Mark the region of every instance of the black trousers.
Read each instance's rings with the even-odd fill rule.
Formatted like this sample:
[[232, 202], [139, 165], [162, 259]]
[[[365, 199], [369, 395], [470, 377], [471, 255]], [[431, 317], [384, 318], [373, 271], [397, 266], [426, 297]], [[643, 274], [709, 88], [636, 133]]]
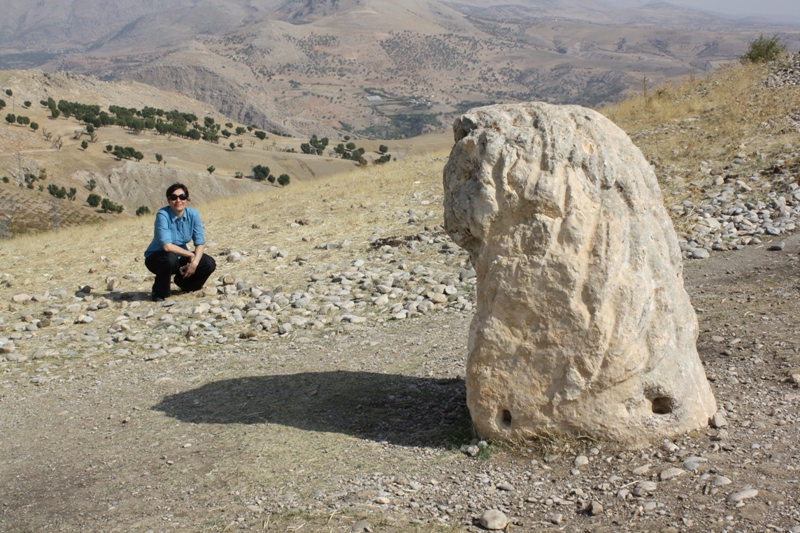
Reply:
[[190, 262], [190, 258], [181, 256], [171, 252], [157, 251], [145, 259], [145, 264], [149, 271], [156, 275], [152, 291], [155, 296], [162, 298], [168, 298], [171, 294], [170, 282], [173, 275], [175, 284], [185, 292], [197, 291], [202, 288], [204, 284], [217, 267], [213, 258], [206, 254], [203, 254], [193, 275], [185, 279], [178, 269]]

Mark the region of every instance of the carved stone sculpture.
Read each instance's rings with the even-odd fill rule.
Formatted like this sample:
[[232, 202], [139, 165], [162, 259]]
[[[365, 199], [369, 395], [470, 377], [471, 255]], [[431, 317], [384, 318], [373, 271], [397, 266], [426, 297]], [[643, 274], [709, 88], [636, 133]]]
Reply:
[[452, 239], [468, 251], [477, 274], [477, 309], [470, 331], [467, 370], [467, 401], [474, 424], [482, 437], [510, 441], [554, 435], [582, 435], [638, 446], [706, 425], [717, 408], [696, 349], [697, 319], [683, 285], [681, 252], [652, 168], [624, 132], [599, 113], [580, 107], [534, 103], [491, 106], [472, 110], [454, 122], [455, 145], [444, 170], [445, 227]]

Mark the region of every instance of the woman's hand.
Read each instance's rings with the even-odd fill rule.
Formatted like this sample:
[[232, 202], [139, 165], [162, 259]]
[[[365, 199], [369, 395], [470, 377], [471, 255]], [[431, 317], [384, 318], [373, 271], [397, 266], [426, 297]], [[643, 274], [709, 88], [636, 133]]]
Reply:
[[195, 257], [193, 255], [192, 261], [188, 263], [184, 266], [183, 277], [184, 279], [189, 277], [194, 274], [198, 265], [195, 261]]

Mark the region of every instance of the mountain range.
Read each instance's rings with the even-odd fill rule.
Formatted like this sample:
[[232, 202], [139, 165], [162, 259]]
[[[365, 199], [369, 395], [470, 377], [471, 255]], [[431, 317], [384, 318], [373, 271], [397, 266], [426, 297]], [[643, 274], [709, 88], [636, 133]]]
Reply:
[[111, 80], [138, 81], [204, 101], [235, 120], [285, 134], [297, 135], [349, 133], [368, 138], [396, 138], [420, 134], [446, 126], [455, 115], [472, 106], [500, 102], [538, 100], [594, 106], [617, 99], [623, 94], [667, 80], [709, 71], [723, 62], [735, 61], [750, 41], [762, 34], [777, 34], [792, 48], [800, 47], [799, 28], [748, 19], [734, 20], [662, 2], [626, 8], [596, 0], [284, 0], [1, 0], [0, 10], [7, 15], [0, 22], [0, 68], [39, 68], [45, 71], [65, 70]]

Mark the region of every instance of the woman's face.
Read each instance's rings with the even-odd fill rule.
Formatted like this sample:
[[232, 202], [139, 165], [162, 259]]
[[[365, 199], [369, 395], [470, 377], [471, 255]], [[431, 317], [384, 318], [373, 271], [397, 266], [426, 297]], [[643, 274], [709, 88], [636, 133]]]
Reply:
[[183, 213], [185, 209], [186, 205], [188, 201], [188, 197], [183, 189], [179, 188], [174, 191], [168, 198], [169, 205], [175, 214], [180, 217]]

